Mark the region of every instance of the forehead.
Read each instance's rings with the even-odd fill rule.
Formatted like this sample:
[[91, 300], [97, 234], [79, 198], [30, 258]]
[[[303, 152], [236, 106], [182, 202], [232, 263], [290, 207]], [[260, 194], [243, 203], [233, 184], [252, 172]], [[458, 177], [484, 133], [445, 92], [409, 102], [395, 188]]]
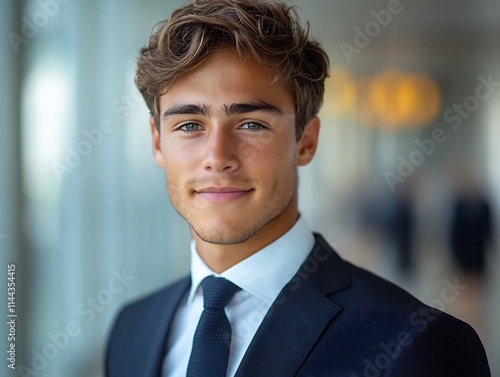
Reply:
[[269, 103], [279, 108], [286, 113], [295, 113], [294, 95], [280, 82], [271, 68], [264, 66], [251, 58], [242, 58], [232, 51], [227, 49], [218, 51], [210, 55], [202, 64], [180, 77], [175, 83], [160, 99], [160, 108], [164, 109], [168, 106], [179, 104], [202, 103], [212, 107], [224, 107], [236, 102], [240, 103], [251, 102], [262, 102]]

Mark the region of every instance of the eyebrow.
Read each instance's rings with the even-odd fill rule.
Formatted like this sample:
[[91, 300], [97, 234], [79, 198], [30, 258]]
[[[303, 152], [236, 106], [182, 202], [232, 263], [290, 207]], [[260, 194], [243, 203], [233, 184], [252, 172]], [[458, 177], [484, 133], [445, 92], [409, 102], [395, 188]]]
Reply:
[[171, 107], [166, 109], [162, 115], [162, 120], [170, 116], [181, 115], [202, 115], [207, 116], [209, 113], [208, 108], [210, 108], [206, 105], [187, 104], [175, 105]]
[[[225, 116], [229, 116], [253, 112], [265, 112], [277, 115], [283, 115], [284, 113], [281, 109], [271, 104], [261, 101], [256, 102], [240, 103], [234, 103], [230, 105], [225, 105], [222, 110], [222, 112]], [[209, 106], [205, 104], [181, 104], [179, 105], [175, 105], [165, 110], [162, 115], [162, 119], [172, 116], [179, 115], [198, 115], [209, 116]]]
[[229, 116], [259, 111], [261, 112], [265, 112], [278, 115], [283, 115], [283, 111], [277, 107], [271, 104], [261, 101], [256, 102], [242, 103], [234, 103], [229, 106], [224, 106], [224, 115]]

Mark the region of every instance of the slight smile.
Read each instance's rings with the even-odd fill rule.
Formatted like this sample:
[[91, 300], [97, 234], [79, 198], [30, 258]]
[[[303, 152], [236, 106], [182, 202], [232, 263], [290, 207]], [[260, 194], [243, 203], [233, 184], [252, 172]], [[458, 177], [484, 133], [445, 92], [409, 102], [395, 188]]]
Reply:
[[196, 194], [205, 199], [211, 202], [230, 202], [236, 200], [245, 196], [250, 193], [254, 189], [244, 189], [233, 187], [208, 187], [203, 189], [195, 191]]

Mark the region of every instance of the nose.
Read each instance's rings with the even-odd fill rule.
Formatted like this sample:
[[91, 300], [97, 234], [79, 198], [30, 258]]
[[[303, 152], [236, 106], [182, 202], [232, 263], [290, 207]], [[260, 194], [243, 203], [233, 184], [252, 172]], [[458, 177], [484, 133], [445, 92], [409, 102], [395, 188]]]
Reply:
[[204, 169], [208, 171], [217, 172], [229, 172], [237, 170], [239, 167], [239, 162], [237, 154], [238, 146], [237, 138], [232, 134], [230, 130], [227, 130], [222, 127], [215, 127], [207, 136], [206, 150], [204, 162]]

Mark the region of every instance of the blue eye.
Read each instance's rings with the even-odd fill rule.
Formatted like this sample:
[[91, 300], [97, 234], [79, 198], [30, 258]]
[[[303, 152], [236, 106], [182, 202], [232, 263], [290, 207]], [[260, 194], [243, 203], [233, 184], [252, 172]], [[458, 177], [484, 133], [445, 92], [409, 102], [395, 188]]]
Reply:
[[193, 123], [185, 123], [178, 128], [178, 130], [183, 132], [186, 133], [190, 133], [201, 130], [202, 128], [199, 124]]
[[250, 122], [246, 123], [239, 128], [244, 129], [252, 131], [257, 131], [265, 128], [265, 127], [258, 123], [253, 122]]

